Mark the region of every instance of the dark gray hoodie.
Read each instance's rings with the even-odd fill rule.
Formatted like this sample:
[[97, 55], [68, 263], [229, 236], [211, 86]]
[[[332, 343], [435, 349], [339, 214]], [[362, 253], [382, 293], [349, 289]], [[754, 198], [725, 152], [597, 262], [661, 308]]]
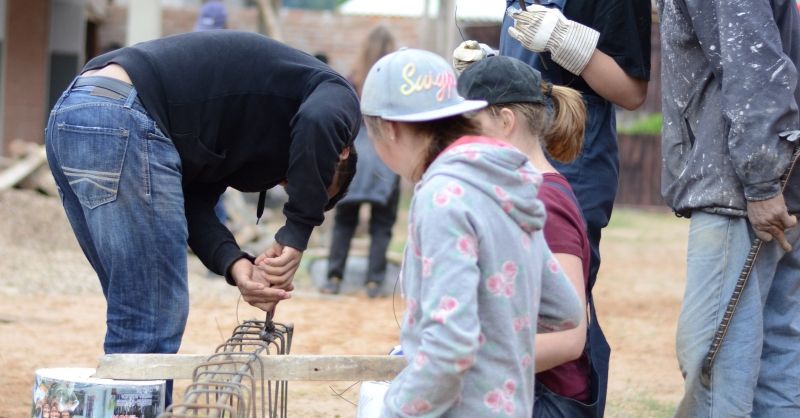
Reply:
[[[746, 216], [746, 200], [766, 200], [779, 194], [779, 178], [791, 161], [792, 145], [781, 137], [781, 133], [800, 129], [798, 114], [798, 72], [796, 66], [800, 59], [800, 23], [794, 0], [658, 0], [661, 23], [663, 112], [664, 122], [662, 141], [663, 168], [662, 175], [662, 193], [668, 205], [680, 214], [689, 215], [693, 209], [735, 216]], [[785, 195], [791, 213], [800, 212], [800, 172], [791, 179]]]

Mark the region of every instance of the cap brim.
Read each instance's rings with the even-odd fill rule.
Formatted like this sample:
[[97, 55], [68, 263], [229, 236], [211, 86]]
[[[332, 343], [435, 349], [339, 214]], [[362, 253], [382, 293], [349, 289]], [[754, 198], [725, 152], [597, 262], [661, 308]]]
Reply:
[[407, 115], [393, 116], [381, 116], [382, 119], [401, 122], [421, 122], [435, 120], [444, 118], [484, 108], [489, 104], [483, 100], [464, 100], [464, 101], [454, 105], [434, 110]]

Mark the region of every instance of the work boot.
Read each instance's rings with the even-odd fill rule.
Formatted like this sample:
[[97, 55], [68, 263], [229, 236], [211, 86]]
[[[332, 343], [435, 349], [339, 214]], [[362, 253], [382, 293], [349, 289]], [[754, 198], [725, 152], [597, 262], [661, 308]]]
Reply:
[[374, 281], [370, 281], [366, 283], [367, 295], [370, 299], [376, 298], [376, 297], [380, 296], [381, 292], [381, 288], [379, 283]]
[[321, 293], [326, 294], [339, 294], [340, 290], [342, 279], [338, 277], [329, 277], [327, 281], [324, 286], [320, 289]]

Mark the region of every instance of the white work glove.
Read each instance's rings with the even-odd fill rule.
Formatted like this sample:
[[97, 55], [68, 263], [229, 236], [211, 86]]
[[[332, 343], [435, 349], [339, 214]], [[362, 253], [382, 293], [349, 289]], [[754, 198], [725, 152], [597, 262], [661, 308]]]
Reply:
[[529, 5], [526, 11], [517, 11], [510, 16], [515, 20], [514, 26], [508, 28], [508, 34], [519, 42], [526, 48], [534, 52], [550, 52], [552, 60], [565, 69], [579, 76], [588, 63], [596, 47], [599, 37], [599, 32], [586, 26], [567, 19], [558, 9], [546, 7], [539, 5]]
[[487, 45], [473, 40], [468, 40], [461, 43], [453, 52], [453, 66], [457, 75], [460, 75], [463, 70], [473, 63], [481, 60], [487, 57], [496, 55], [496, 51]]

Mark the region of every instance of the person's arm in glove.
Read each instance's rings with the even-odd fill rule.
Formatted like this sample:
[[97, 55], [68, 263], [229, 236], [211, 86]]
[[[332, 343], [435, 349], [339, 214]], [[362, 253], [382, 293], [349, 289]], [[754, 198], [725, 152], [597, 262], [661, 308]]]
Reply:
[[468, 40], [461, 43], [453, 52], [453, 66], [458, 76], [470, 65], [487, 57], [497, 55], [497, 52], [487, 45], [473, 40]]
[[536, 5], [529, 5], [527, 10], [514, 13], [511, 17], [515, 20], [514, 26], [508, 29], [508, 35], [517, 40], [526, 48], [534, 52], [550, 52], [552, 60], [568, 71], [583, 78], [596, 93], [608, 100], [629, 110], [633, 110], [642, 104], [646, 96], [647, 82], [630, 76], [618, 65], [614, 59], [596, 48], [600, 34], [594, 29], [568, 19], [557, 9]]

